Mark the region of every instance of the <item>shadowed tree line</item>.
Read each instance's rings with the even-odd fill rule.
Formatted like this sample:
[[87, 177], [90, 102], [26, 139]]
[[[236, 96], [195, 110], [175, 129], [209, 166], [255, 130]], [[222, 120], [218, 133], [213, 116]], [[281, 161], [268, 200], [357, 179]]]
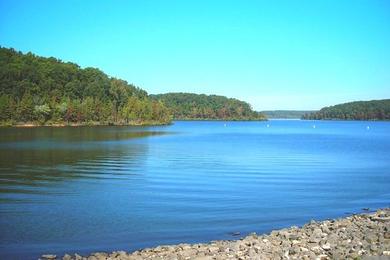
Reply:
[[335, 120], [333, 119], [342, 120], [390, 120], [390, 99], [385, 99], [383, 100], [359, 101], [346, 103], [328, 107], [323, 108], [317, 112], [313, 113], [305, 114], [301, 119], [322, 120]]
[[266, 111], [261, 111], [267, 118], [286, 119], [300, 119], [303, 115], [316, 112], [317, 111], [301, 110], [268, 110]]
[[149, 98], [147, 92], [123, 80], [111, 77], [96, 68], [81, 68], [76, 64], [68, 62], [66, 63], [54, 58], [46, 58], [37, 56], [31, 53], [24, 54], [13, 49], [0, 48], [0, 121], [9, 124], [32, 122], [43, 124], [60, 123], [78, 123], [85, 124], [89, 123], [110, 124], [161, 124], [171, 122], [171, 117], [166, 107], [160, 102]]
[[191, 120], [195, 119], [202, 120], [206, 120], [210, 119], [215, 120], [265, 120], [266, 118], [263, 114], [252, 110], [251, 106], [247, 103], [233, 98], [228, 98], [223, 96], [186, 93], [166, 93], [168, 94], [151, 95], [152, 98], [163, 103], [168, 108], [172, 114], [174, 119], [183, 120]]

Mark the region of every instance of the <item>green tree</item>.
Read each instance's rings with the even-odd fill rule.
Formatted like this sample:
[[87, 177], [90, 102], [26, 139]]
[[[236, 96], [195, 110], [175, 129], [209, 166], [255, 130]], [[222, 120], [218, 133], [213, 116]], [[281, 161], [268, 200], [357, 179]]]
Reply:
[[51, 113], [51, 109], [50, 109], [49, 105], [45, 104], [41, 105], [36, 105], [34, 108], [34, 114], [39, 122], [42, 124], [46, 122], [50, 117]]
[[[90, 121], [98, 121], [105, 123], [121, 124], [126, 121], [140, 123], [146, 123], [153, 118], [151, 99], [145, 91], [120, 79], [111, 78], [97, 68], [89, 68], [81, 69], [78, 65], [71, 63], [65, 63], [57, 59], [40, 57], [30, 53], [24, 54], [13, 49], [0, 48], [0, 121], [11, 120], [22, 122], [37, 120], [42, 121], [49, 120], [59, 122], [63, 121], [84, 123]], [[129, 110], [127, 104], [129, 97], [135, 105]], [[50, 112], [48, 115], [46, 107], [41, 104], [48, 105]]]
[[25, 122], [32, 121], [33, 119], [33, 112], [34, 106], [33, 102], [32, 97], [29, 92], [25, 92], [21, 100], [18, 104], [17, 107], [16, 120]]
[[11, 99], [9, 96], [5, 95], [1, 95], [0, 98], [0, 121], [7, 121], [12, 119], [12, 115], [13, 111], [11, 107]]

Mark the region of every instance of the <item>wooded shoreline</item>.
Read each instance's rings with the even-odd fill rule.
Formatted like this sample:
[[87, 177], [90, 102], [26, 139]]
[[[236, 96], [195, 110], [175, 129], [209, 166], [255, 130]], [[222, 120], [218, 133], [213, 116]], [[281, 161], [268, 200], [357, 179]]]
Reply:
[[152, 121], [147, 121], [143, 122], [139, 122], [123, 123], [101, 122], [83, 122], [75, 123], [71, 122], [67, 123], [59, 123], [41, 124], [33, 122], [9, 124], [5, 123], [0, 124], [0, 127], [7, 127], [26, 128], [47, 127], [84, 127], [105, 126], [159, 126], [170, 125], [174, 122], [170, 121], [168, 122]]

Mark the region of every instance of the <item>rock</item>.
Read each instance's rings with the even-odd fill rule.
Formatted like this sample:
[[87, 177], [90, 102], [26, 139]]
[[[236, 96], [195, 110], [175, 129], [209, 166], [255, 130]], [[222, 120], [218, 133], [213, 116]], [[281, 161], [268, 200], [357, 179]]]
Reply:
[[213, 257], [211, 256], [199, 256], [197, 257], [193, 258], [196, 260], [213, 260]]
[[219, 247], [213, 246], [209, 246], [208, 249], [210, 253], [215, 253], [219, 251]]
[[321, 246], [322, 248], [323, 249], [327, 251], [331, 249], [331, 248], [330, 244], [327, 243]]
[[327, 225], [322, 225], [321, 228], [324, 233], [329, 234], [330, 232], [330, 231]]
[[378, 239], [376, 235], [372, 234], [369, 234], [365, 236], [364, 239], [369, 243], [373, 243], [377, 241]]
[[69, 254], [65, 254], [62, 259], [65, 260], [71, 260], [72, 258]]
[[322, 237], [323, 233], [321, 229], [319, 228], [315, 228], [312, 234], [312, 236], [314, 236], [320, 238]]
[[182, 245], [181, 248], [183, 250], [187, 250], [191, 249], [191, 246], [187, 245]]
[[47, 259], [56, 259], [56, 255], [50, 254], [45, 254], [41, 256], [42, 258]]
[[376, 215], [379, 217], [386, 217], [390, 215], [387, 211], [383, 210], [378, 210], [380, 211], [377, 211]]
[[285, 231], [280, 231], [279, 234], [280, 237], [284, 239], [289, 239], [289, 235], [290, 236], [289, 232]]
[[289, 251], [292, 255], [299, 254], [301, 250], [300, 249], [298, 246], [292, 246], [289, 250]]
[[291, 241], [292, 245], [296, 245], [301, 243], [301, 242], [297, 240], [293, 240]]
[[364, 255], [368, 252], [367, 251], [362, 249], [363, 250], [359, 250], [358, 253], [360, 255]]
[[373, 221], [386, 222], [390, 221], [390, 217], [372, 217], [371, 220]]
[[329, 259], [328, 255], [322, 254], [320, 256], [319, 254], [316, 258], [316, 260], [325, 260]]
[[318, 243], [322, 240], [320, 238], [316, 237], [310, 237], [309, 242], [312, 243]]
[[300, 251], [303, 252], [307, 252], [310, 250], [304, 247], [300, 247]]
[[299, 240], [300, 237], [296, 234], [289, 234], [289, 239], [292, 240]]

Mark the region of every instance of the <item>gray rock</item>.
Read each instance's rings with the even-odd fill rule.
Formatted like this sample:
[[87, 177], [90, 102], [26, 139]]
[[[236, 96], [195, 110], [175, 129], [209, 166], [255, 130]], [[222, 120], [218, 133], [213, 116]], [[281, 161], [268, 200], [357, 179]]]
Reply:
[[62, 259], [65, 260], [71, 260], [72, 258], [69, 254], [65, 254]]

